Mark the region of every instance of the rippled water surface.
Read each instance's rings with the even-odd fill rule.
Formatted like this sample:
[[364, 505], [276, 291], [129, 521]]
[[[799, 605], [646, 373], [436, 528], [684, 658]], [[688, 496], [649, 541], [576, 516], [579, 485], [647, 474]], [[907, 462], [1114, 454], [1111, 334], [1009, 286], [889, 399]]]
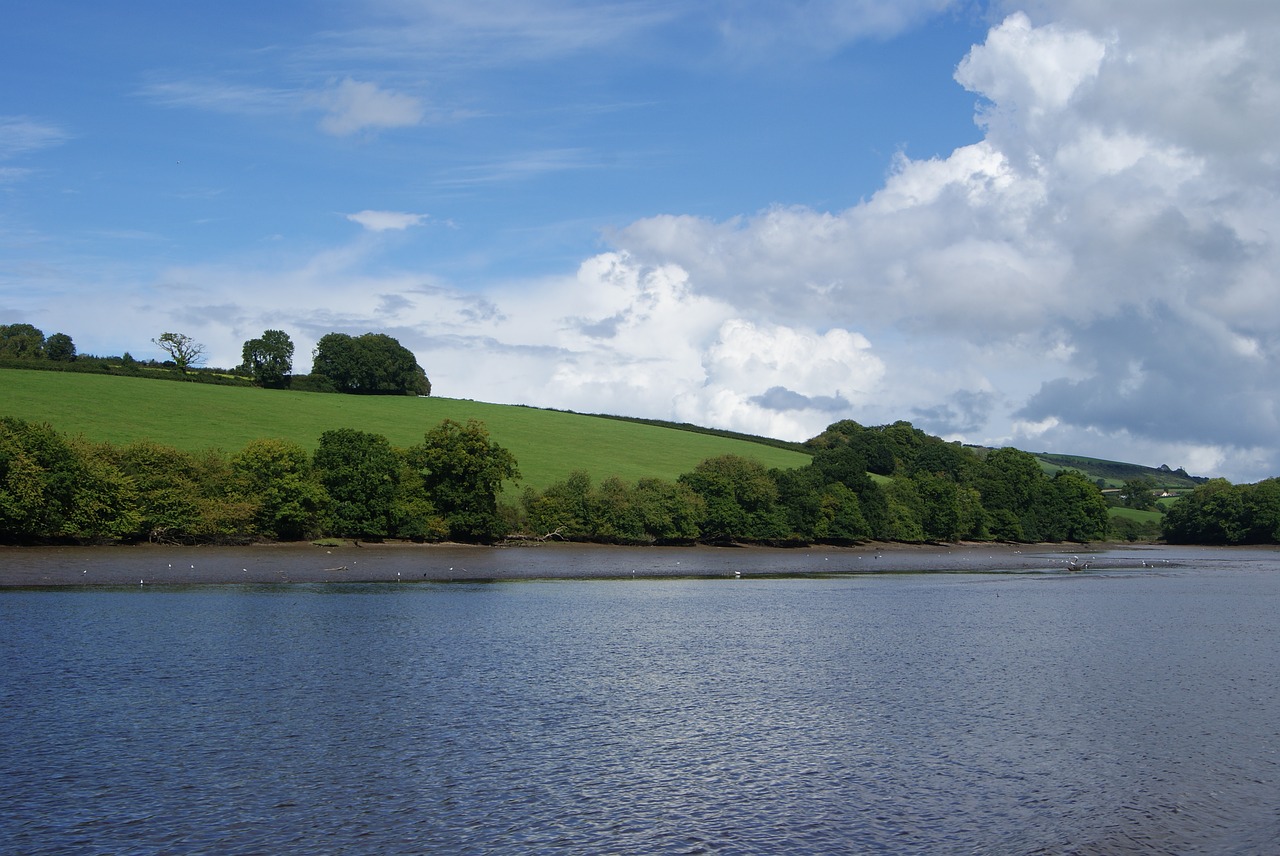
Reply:
[[18, 853], [367, 853], [478, 852], [777, 853], [1236, 853], [1275, 852], [1280, 821], [1280, 564], [1263, 557], [1150, 571], [1079, 575], [967, 574], [758, 579], [668, 579], [158, 587], [0, 591], [0, 799], [0, 851]]

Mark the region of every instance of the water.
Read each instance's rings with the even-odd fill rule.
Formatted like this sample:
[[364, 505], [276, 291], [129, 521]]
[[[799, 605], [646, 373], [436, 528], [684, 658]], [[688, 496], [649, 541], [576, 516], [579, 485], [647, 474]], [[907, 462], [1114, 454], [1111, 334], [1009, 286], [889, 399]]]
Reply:
[[1280, 567], [1274, 553], [1239, 553], [1235, 559], [1074, 575], [976, 573], [795, 578], [588, 580], [72, 588], [0, 590], [0, 799], [0, 851], [8, 853], [791, 853], [1275, 853], [1280, 833]]

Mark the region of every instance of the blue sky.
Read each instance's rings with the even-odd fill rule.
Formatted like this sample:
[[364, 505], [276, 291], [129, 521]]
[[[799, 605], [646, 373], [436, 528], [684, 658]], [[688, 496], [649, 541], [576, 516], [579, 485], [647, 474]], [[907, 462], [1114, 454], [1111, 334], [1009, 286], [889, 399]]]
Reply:
[[912, 0], [775, 2], [354, 0], [303, 4], [46, 3], [9, 12], [0, 46], [0, 319], [71, 334], [81, 352], [159, 356], [150, 339], [176, 329], [207, 345], [211, 365], [237, 364], [242, 342], [276, 327], [297, 343], [296, 370], [307, 371], [311, 346], [324, 332], [388, 332], [413, 349], [440, 395], [666, 418], [801, 439], [844, 417], [872, 425], [902, 419], [949, 438], [1124, 459], [1248, 481], [1279, 474], [1275, 217], [1280, 186], [1280, 10], [1265, 2], [1038, 0], [1024, 3]]

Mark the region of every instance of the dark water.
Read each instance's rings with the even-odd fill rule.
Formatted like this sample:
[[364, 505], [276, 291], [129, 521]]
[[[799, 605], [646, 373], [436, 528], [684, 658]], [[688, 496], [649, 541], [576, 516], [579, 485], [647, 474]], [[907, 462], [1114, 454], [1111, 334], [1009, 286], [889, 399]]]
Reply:
[[354, 583], [0, 591], [0, 853], [834, 853], [1275, 853], [1280, 831], [1280, 566], [1272, 553], [1235, 560], [1080, 575], [975, 574], [863, 576], [798, 579], [630, 579], [479, 583]]

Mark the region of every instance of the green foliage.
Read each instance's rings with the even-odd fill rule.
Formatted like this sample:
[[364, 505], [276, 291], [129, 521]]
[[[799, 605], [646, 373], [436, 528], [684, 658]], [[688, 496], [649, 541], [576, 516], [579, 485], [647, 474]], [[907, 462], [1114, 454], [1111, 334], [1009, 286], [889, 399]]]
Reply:
[[138, 507], [138, 494], [135, 484], [113, 463], [110, 446], [75, 439], [70, 442], [70, 449], [77, 459], [79, 468], [67, 517], [66, 534], [80, 541], [112, 541], [130, 538], [138, 532], [141, 517]]
[[72, 449], [61, 436], [48, 425], [30, 423], [9, 417], [0, 418], [0, 538], [20, 542], [67, 535], [67, 520], [73, 500], [78, 468]]
[[886, 504], [886, 514], [883, 526], [878, 535], [885, 540], [912, 542], [920, 542], [927, 539], [922, 520], [924, 507], [915, 485], [910, 479], [895, 479], [883, 488]]
[[705, 506], [705, 514], [702, 524], [702, 536], [709, 540], [731, 540], [738, 538], [760, 541], [780, 539], [786, 536], [785, 516], [778, 506], [778, 488], [768, 471], [757, 461], [732, 455], [727, 455], [702, 461], [692, 472], [681, 475], [678, 481], [700, 497]]
[[850, 452], [861, 458], [865, 465], [864, 471], [887, 476], [893, 474], [897, 465], [892, 444], [880, 428], [865, 428], [853, 420], [843, 420], [832, 424], [821, 434], [805, 443], [816, 452], [821, 450], [847, 447]]
[[685, 485], [657, 478], [648, 478], [637, 481], [631, 496], [632, 504], [643, 532], [656, 542], [668, 542], [689, 541], [697, 538], [701, 530], [701, 522], [705, 515], [705, 508], [699, 496]]
[[518, 480], [520, 475], [514, 454], [491, 440], [485, 425], [473, 420], [464, 424], [446, 420], [437, 427], [427, 432], [422, 443], [409, 448], [406, 453], [406, 462], [421, 475], [423, 489], [445, 522], [451, 538], [486, 541], [504, 534], [497, 510], [497, 498], [505, 480]]
[[1049, 480], [1033, 455], [1010, 447], [990, 452], [980, 464], [975, 477], [975, 485], [981, 495], [982, 503], [988, 514], [988, 530], [996, 539], [1023, 542], [1045, 540], [1041, 522], [1049, 490]]
[[1047, 497], [1048, 508], [1042, 523], [1046, 540], [1084, 542], [1106, 539], [1109, 529], [1108, 505], [1095, 485], [1082, 474], [1068, 470], [1062, 470], [1053, 477]]
[[281, 439], [263, 439], [252, 442], [231, 458], [232, 495], [254, 505], [253, 520], [257, 533], [285, 540], [299, 540], [315, 536], [321, 532], [321, 521], [326, 510], [327, 496], [313, 472], [308, 454], [300, 445]]
[[140, 441], [120, 448], [111, 447], [110, 455], [116, 465], [133, 483], [137, 496], [137, 535], [152, 541], [170, 543], [196, 543], [205, 535], [201, 522], [206, 516], [203, 502], [208, 500], [216, 485], [228, 482], [229, 468], [224, 460], [216, 457], [217, 466], [211, 467], [207, 456], [204, 467], [192, 454], [148, 441]]
[[22, 360], [33, 360], [42, 358], [44, 354], [45, 337], [42, 331], [29, 324], [20, 323], [9, 325], [0, 325], [0, 357]]
[[76, 349], [72, 338], [64, 333], [56, 333], [49, 336], [44, 342], [44, 356], [50, 360], [62, 362], [69, 362], [76, 359]]
[[540, 493], [530, 488], [525, 491], [522, 501], [528, 524], [534, 531], [544, 535], [555, 534], [566, 539], [579, 539], [589, 537], [592, 531], [592, 488], [590, 475], [584, 471], [578, 470], [571, 473], [566, 480], [553, 484]]
[[242, 348], [243, 361], [242, 368], [252, 376], [256, 384], [265, 388], [284, 388], [288, 386], [294, 351], [294, 345], [289, 336], [281, 330], [266, 330], [261, 337], [246, 341]]
[[959, 484], [942, 472], [936, 473], [921, 470], [910, 481], [914, 484], [919, 501], [920, 524], [926, 541], [954, 541], [983, 537], [983, 516], [980, 498], [976, 490]]
[[1164, 537], [1171, 542], [1227, 545], [1280, 543], [1280, 479], [1273, 478], [1251, 485], [1232, 485], [1224, 479], [1214, 479], [1198, 487], [1171, 507], [1164, 520]]
[[1246, 527], [1244, 539], [1247, 543], [1280, 543], [1280, 479], [1272, 478], [1253, 485], [1243, 486], [1243, 516]]
[[1127, 507], [1139, 510], [1151, 510], [1157, 506], [1157, 500], [1154, 494], [1157, 486], [1153, 480], [1146, 476], [1138, 476], [1125, 481], [1121, 490], [1122, 503]]
[[393, 507], [398, 491], [400, 460], [384, 436], [352, 429], [336, 429], [322, 434], [313, 458], [314, 468], [331, 501], [328, 531], [341, 536], [373, 539], [386, 537], [393, 532]]
[[863, 515], [858, 494], [843, 484], [833, 483], [824, 487], [818, 497], [818, 515], [813, 528], [813, 537], [823, 541], [843, 543], [865, 540], [872, 536], [871, 529]]
[[100, 447], [80, 440], [69, 441], [49, 426], [6, 417], [0, 420], [0, 541], [27, 542], [46, 540], [72, 540], [83, 542], [120, 539], [132, 533], [137, 528], [136, 490]]
[[393, 338], [384, 334], [369, 333], [356, 337], [338, 333], [329, 333], [317, 342], [311, 375], [325, 377], [338, 392], [364, 394], [429, 395], [431, 389], [429, 381], [413, 354]]
[[525, 527], [543, 537], [555, 536], [567, 540], [590, 540], [620, 543], [666, 543], [696, 540], [699, 535], [703, 510], [701, 500], [686, 486], [660, 479], [642, 479], [633, 486], [616, 477], [608, 477], [597, 487], [593, 487], [589, 474], [577, 470], [564, 481], [556, 483], [542, 492], [526, 488], [522, 501]]

